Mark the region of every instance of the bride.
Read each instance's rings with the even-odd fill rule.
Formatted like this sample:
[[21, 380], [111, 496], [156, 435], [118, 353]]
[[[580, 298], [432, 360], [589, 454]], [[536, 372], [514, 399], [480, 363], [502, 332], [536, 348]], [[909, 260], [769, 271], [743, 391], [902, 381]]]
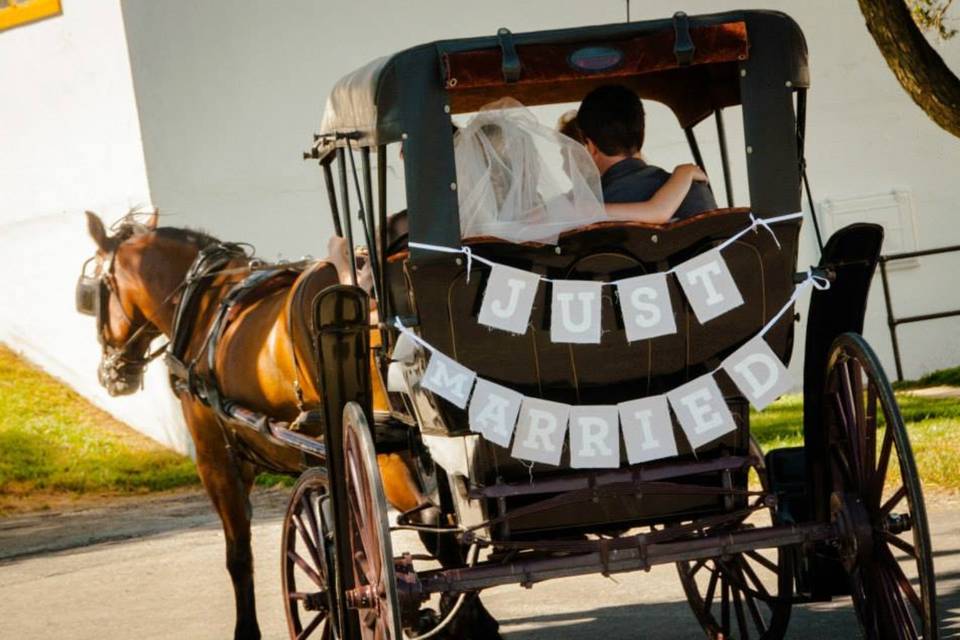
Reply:
[[553, 244], [564, 231], [605, 220], [635, 220], [653, 223], [667, 222], [679, 207], [694, 181], [706, 181], [706, 175], [695, 165], [681, 165], [655, 195], [647, 202], [603, 204], [599, 172], [586, 150], [580, 143], [540, 123], [528, 109], [512, 98], [505, 98], [484, 106], [456, 136], [454, 143], [462, 237], [491, 236], [512, 242], [536, 241]]

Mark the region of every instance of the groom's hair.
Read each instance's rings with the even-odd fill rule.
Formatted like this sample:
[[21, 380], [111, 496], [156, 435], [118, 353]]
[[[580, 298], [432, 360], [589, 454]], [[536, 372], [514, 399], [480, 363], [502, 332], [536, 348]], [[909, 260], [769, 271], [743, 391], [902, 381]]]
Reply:
[[584, 136], [591, 141], [606, 155], [633, 155], [641, 149], [644, 141], [645, 123], [645, 115], [640, 98], [633, 90], [621, 85], [606, 85], [595, 89], [585, 96], [577, 113], [576, 120]]

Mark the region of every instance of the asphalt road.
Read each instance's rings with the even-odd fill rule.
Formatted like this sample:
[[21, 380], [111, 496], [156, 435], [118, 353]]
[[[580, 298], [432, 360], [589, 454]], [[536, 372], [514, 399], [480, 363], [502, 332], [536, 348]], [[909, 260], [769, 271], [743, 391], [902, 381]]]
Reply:
[[[0, 638], [8, 640], [42, 637], [72, 639], [200, 639], [232, 637], [233, 611], [232, 592], [224, 564], [222, 532], [202, 496], [187, 495], [64, 514], [0, 519]], [[618, 638], [669, 639], [703, 637], [687, 606], [673, 567], [658, 567], [647, 573], [617, 575], [610, 579], [594, 576], [541, 583], [528, 590], [518, 587], [503, 587], [484, 592], [484, 602], [501, 622], [503, 635], [511, 640]], [[283, 492], [267, 491], [256, 496], [254, 536], [258, 607], [264, 638], [286, 639], [279, 587], [279, 526], [285, 498]], [[960, 637], [960, 512], [954, 504], [931, 504], [943, 637]], [[794, 607], [788, 638], [856, 638], [854, 615], [848, 601]], [[408, 539], [395, 541], [397, 551], [414, 543]]]

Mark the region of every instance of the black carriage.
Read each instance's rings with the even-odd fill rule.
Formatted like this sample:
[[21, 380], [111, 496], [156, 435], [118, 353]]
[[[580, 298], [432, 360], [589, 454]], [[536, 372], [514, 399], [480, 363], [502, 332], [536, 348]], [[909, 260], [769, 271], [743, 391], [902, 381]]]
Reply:
[[[693, 451], [675, 423], [676, 457], [604, 470], [573, 469], [566, 449], [559, 465], [527, 464], [470, 431], [466, 411], [420, 386], [428, 351], [392, 361], [401, 325], [482, 377], [531, 397], [584, 405], [608, 405], [667, 391], [711, 370], [773, 319], [765, 340], [785, 363], [792, 353], [796, 318], [791, 296], [806, 274], [797, 271], [800, 219], [780, 222], [774, 232], [744, 234], [724, 254], [746, 303], [702, 325], [671, 283], [679, 330], [675, 335], [627, 343], [611, 296], [605, 296], [601, 344], [555, 344], [549, 339], [546, 292], [539, 290], [527, 334], [515, 335], [478, 325], [476, 314], [486, 270], [457, 252], [466, 245], [474, 256], [550, 276], [606, 281], [628, 274], [659, 273], [715, 246], [758, 219], [800, 211], [804, 169], [804, 118], [809, 81], [805, 37], [789, 16], [772, 12], [746, 11], [643, 22], [435, 42], [379, 60], [341, 79], [329, 97], [322, 129], [307, 156], [320, 161], [338, 234], [366, 247], [379, 323], [371, 328], [368, 296], [358, 287], [333, 287], [316, 301], [321, 385], [327, 394], [322, 419], [276, 433], [308, 454], [286, 518], [283, 537], [284, 591], [291, 637], [398, 638], [421, 623], [420, 605], [434, 593], [464, 597], [490, 586], [594, 573], [613, 574], [674, 562], [693, 611], [709, 638], [780, 638], [785, 633], [792, 603], [851, 596], [865, 637], [936, 638], [935, 592], [928, 526], [917, 471], [893, 392], [873, 352], [861, 336], [868, 289], [881, 249], [882, 229], [862, 223], [839, 230], [825, 243], [815, 274], [832, 285], [812, 292], [804, 348], [804, 445], [761, 453], [750, 437], [748, 402], [728, 378], [717, 376], [736, 429]], [[609, 221], [565, 233], [555, 246], [460, 237], [451, 118], [508, 95], [527, 105], [577, 102], [594, 86], [621, 83], [670, 108], [685, 132], [694, 162], [704, 165], [693, 127], [712, 117], [717, 125], [723, 181], [732, 183], [722, 113], [733, 106], [742, 114], [750, 206], [733, 205], [663, 226]], [[429, 501], [389, 522], [376, 454], [399, 451], [412, 458]], [[422, 570], [390, 544], [396, 528], [420, 531], [444, 567]], [[387, 146], [403, 143], [407, 215], [389, 215]], [[428, 525], [418, 514], [429, 508], [442, 514]]]

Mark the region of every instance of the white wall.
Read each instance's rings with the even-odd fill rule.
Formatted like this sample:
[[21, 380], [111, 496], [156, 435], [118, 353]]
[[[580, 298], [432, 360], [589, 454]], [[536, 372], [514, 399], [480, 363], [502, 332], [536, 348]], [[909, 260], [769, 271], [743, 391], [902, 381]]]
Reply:
[[65, 2], [62, 16], [0, 33], [0, 87], [4, 88], [0, 109], [0, 274], [0, 339], [63, 380], [102, 407], [152, 437], [185, 452], [188, 442], [159, 367], [149, 375], [146, 392], [124, 399], [110, 399], [95, 381], [99, 352], [92, 318], [80, 316], [73, 309], [73, 286], [83, 260], [93, 254], [94, 247], [87, 235], [83, 211], [86, 207], [103, 213], [108, 221], [136, 205], [150, 203], [136, 108], [119, 3], [109, 0]]

